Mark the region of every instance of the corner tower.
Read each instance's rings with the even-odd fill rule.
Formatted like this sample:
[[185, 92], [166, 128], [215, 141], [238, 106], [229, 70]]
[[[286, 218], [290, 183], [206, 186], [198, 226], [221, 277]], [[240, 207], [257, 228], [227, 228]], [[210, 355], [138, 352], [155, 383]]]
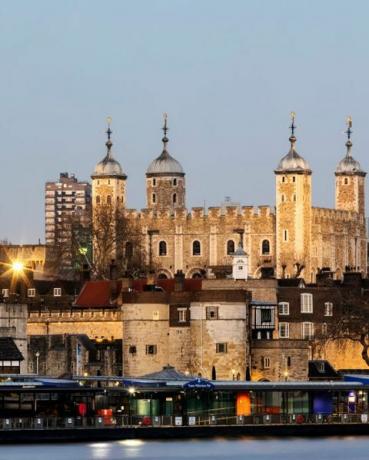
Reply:
[[164, 114], [164, 125], [163, 127], [164, 135], [162, 139], [163, 145], [163, 150], [159, 157], [151, 162], [146, 172], [146, 184], [147, 208], [156, 210], [163, 209], [169, 209], [173, 210], [177, 208], [185, 208], [185, 174], [180, 163], [176, 160], [168, 153], [167, 146], [169, 140], [167, 136], [168, 129], [167, 124], [167, 114]]
[[336, 178], [335, 185], [335, 202], [336, 209], [356, 212], [364, 216], [365, 214], [365, 178], [366, 174], [361, 168], [360, 163], [353, 158], [351, 153], [352, 147], [351, 135], [352, 133], [352, 121], [351, 117], [347, 117], [347, 138], [346, 147], [347, 151], [345, 156], [338, 164], [335, 173]]
[[290, 148], [289, 152], [282, 158], [275, 171], [276, 179], [276, 272], [278, 278], [285, 277], [302, 276], [309, 280], [310, 272], [311, 231], [312, 223], [311, 194], [311, 178], [312, 172], [306, 160], [299, 155], [295, 148], [296, 140], [295, 133], [295, 113], [291, 114], [292, 121], [291, 125]]

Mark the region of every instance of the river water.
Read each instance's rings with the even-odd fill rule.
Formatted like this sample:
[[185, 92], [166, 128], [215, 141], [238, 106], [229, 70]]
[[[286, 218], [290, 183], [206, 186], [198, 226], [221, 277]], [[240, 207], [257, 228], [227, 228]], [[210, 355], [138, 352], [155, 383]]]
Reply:
[[149, 441], [131, 440], [107, 442], [72, 444], [20, 445], [0, 446], [0, 460], [114, 460], [133, 459], [138, 460], [185, 459], [198, 460], [226, 460], [230, 459], [241, 460], [306, 460], [369, 460], [369, 437], [344, 437], [337, 438], [301, 439], [297, 438], [285, 439], [254, 439], [246, 438], [230, 440], [226, 439], [193, 440], [179, 441]]

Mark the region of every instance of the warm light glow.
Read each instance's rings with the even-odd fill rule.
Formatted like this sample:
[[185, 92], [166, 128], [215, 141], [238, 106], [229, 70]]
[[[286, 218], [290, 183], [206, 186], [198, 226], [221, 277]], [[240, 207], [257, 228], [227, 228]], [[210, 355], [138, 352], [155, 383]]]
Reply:
[[129, 386], [128, 391], [130, 394], [134, 394], [135, 392], [135, 388], [134, 387], [130, 387]]
[[17, 260], [12, 262], [12, 268], [13, 272], [18, 273], [22, 272], [24, 269], [24, 264], [20, 261]]

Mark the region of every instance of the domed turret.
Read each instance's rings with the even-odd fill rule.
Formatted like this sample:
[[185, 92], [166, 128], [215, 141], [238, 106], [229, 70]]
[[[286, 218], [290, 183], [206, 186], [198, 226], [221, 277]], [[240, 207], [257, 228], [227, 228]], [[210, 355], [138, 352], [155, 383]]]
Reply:
[[311, 173], [310, 167], [307, 161], [303, 157], [299, 155], [295, 149], [296, 138], [294, 132], [296, 128], [294, 122], [296, 114], [292, 113], [292, 123], [290, 127], [291, 131], [291, 135], [289, 139], [290, 143], [290, 149], [288, 153], [281, 159], [275, 171], [277, 173]]
[[351, 135], [352, 133], [352, 121], [351, 117], [347, 117], [347, 128], [346, 132], [347, 136], [346, 146], [347, 150], [346, 155], [338, 164], [335, 172], [336, 192], [336, 209], [356, 212], [365, 217], [365, 178], [366, 174], [361, 168], [360, 163], [353, 158], [351, 153], [352, 147]]
[[108, 124], [108, 128], [106, 132], [108, 137], [106, 144], [107, 152], [105, 156], [96, 166], [94, 171], [91, 176], [92, 178], [105, 177], [116, 177], [126, 179], [127, 177], [122, 168], [120, 164], [113, 156], [112, 152], [112, 148], [113, 144], [111, 140], [111, 136], [112, 132], [110, 128], [111, 119], [109, 117]]
[[360, 163], [353, 158], [351, 153], [352, 147], [351, 135], [352, 133], [352, 120], [349, 116], [347, 120], [348, 128], [346, 132], [348, 138], [346, 144], [347, 151], [345, 156], [338, 164], [335, 171], [336, 175], [365, 175], [365, 172], [361, 168]]
[[164, 133], [164, 137], [162, 138], [163, 146], [163, 150], [161, 154], [155, 159], [151, 162], [146, 172], [146, 176], [148, 177], [168, 175], [174, 175], [183, 177], [185, 174], [181, 165], [181, 164], [168, 153], [167, 146], [169, 140], [167, 136], [167, 132], [169, 129], [167, 126], [167, 114], [164, 114], [164, 125], [163, 129]]
[[168, 153], [167, 146], [169, 140], [167, 136], [168, 129], [167, 122], [167, 114], [164, 114], [164, 125], [163, 127], [164, 135], [162, 139], [163, 145], [163, 151], [159, 156], [151, 162], [146, 172], [147, 207], [153, 209], [168, 209], [181, 208], [185, 207], [185, 174], [181, 164]]

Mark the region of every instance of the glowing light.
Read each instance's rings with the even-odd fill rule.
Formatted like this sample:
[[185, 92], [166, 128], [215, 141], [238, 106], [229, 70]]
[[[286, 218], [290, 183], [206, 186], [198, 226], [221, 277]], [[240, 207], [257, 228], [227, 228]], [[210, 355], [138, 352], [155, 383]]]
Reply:
[[128, 390], [129, 394], [134, 394], [135, 392], [135, 388], [133, 387], [129, 387]]
[[24, 265], [21, 261], [15, 260], [17, 261], [12, 262], [12, 268], [13, 272], [18, 273], [22, 272], [24, 269]]

